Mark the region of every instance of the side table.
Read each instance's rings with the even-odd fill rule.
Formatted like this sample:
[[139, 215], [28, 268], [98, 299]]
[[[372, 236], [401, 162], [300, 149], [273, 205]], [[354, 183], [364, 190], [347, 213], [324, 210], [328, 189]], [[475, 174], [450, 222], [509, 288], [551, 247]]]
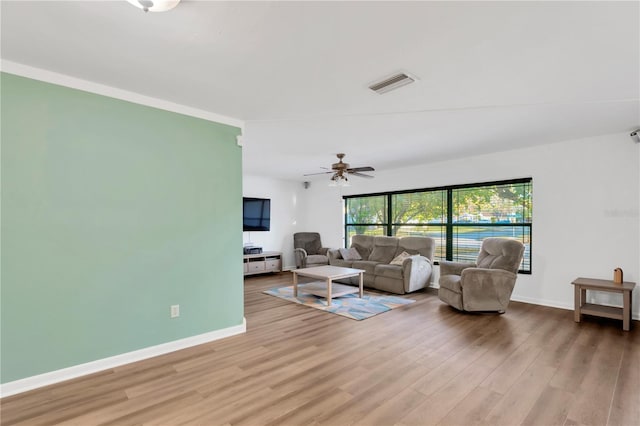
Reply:
[[[572, 283], [574, 286], [574, 295], [575, 305], [574, 318], [575, 322], [580, 322], [582, 314], [623, 320], [623, 330], [629, 331], [631, 322], [632, 296], [636, 283], [632, 282], [625, 282], [617, 284], [610, 280], [587, 278], [576, 278]], [[623, 297], [623, 304], [622, 308], [586, 303], [586, 298], [587, 290], [622, 293]]]

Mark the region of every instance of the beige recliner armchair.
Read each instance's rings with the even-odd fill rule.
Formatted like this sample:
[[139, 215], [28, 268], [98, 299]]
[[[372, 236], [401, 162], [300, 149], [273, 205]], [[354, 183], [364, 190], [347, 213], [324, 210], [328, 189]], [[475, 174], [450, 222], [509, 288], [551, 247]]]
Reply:
[[322, 247], [320, 236], [320, 234], [315, 232], [300, 232], [294, 234], [294, 252], [296, 267], [299, 268], [305, 268], [330, 264], [327, 254], [328, 248]]
[[504, 238], [488, 238], [483, 241], [476, 263], [464, 263], [444, 261], [440, 261], [440, 274], [438, 295], [441, 300], [457, 309], [467, 311], [497, 311], [501, 314], [505, 312], [510, 300], [517, 276], [517, 271], [522, 260], [525, 248], [521, 242]]

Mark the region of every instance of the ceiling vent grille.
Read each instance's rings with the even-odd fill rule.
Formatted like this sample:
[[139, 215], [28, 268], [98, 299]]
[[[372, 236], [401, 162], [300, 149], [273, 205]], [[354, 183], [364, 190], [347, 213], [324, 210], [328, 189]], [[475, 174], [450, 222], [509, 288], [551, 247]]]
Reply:
[[368, 88], [379, 94], [382, 94], [398, 88], [415, 82], [415, 78], [408, 75], [404, 73], [399, 73], [383, 80], [372, 84]]

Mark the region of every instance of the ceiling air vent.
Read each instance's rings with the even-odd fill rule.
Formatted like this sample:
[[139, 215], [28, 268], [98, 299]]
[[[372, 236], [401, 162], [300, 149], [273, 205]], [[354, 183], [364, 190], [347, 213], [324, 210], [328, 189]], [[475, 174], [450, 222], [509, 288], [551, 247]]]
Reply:
[[408, 75], [404, 73], [399, 73], [383, 80], [375, 83], [369, 86], [370, 89], [379, 94], [382, 94], [414, 82], [415, 78]]

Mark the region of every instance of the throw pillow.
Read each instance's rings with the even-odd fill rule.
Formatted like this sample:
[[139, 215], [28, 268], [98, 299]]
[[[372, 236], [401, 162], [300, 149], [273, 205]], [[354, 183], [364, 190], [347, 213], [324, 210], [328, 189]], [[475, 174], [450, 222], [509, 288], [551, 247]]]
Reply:
[[393, 259], [389, 264], [402, 266], [403, 262], [406, 258], [410, 257], [411, 255], [405, 251], [404, 251]]
[[354, 247], [352, 247], [348, 249], [344, 248], [340, 248], [339, 251], [343, 259], [348, 261], [361, 260], [362, 258], [359, 253], [357, 249]]

